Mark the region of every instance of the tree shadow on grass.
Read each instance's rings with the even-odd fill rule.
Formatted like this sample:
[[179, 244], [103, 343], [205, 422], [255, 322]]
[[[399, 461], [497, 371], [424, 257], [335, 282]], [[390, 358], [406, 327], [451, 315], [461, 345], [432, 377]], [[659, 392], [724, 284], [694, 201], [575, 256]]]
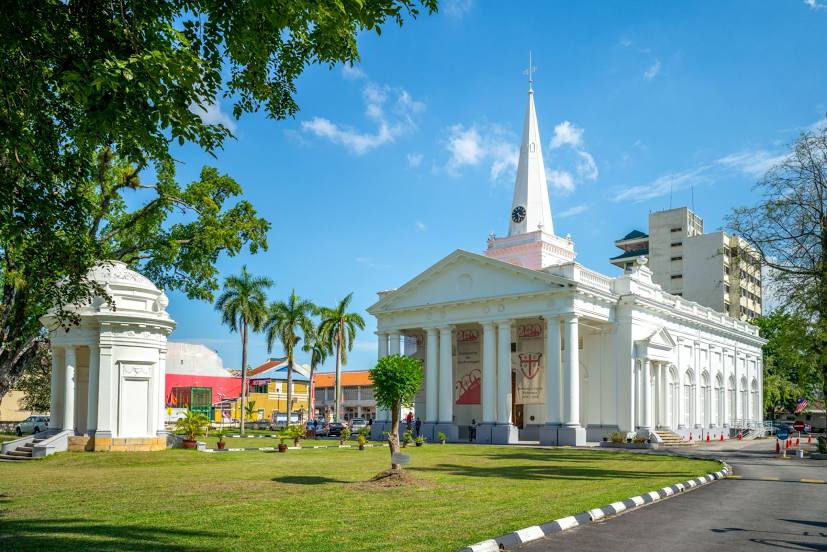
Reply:
[[302, 485], [319, 485], [331, 483], [347, 483], [347, 481], [341, 480], [320, 476], [289, 476], [281, 476], [270, 479], [272, 481], [282, 483]]
[[[171, 529], [147, 526], [104, 524], [85, 519], [44, 519], [0, 520], [0, 549], [12, 551], [25, 551], [29, 550], [38, 552], [58, 550], [107, 551], [132, 551], [136, 550], [169, 552], [180, 551], [217, 551], [223, 549], [218, 544], [210, 545], [210, 538], [226, 537], [226, 533], [199, 530]], [[179, 542], [170, 542], [175, 538], [194, 538], [198, 539], [198, 545], [190, 545]]]
[[407, 469], [413, 471], [426, 473], [428, 472], [459, 476], [486, 478], [496, 478], [526, 480], [600, 480], [623, 479], [644, 479], [656, 477], [666, 477], [677, 482], [689, 478], [696, 477], [695, 473], [679, 471], [655, 472], [644, 472], [633, 470], [612, 469], [595, 467], [526, 465], [479, 466], [443, 463], [428, 467], [412, 467]]

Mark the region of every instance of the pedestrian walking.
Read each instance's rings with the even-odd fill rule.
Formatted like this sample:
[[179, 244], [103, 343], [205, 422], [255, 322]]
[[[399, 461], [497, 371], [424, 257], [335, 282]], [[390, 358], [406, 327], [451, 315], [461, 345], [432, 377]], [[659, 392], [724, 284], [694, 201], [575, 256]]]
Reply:
[[471, 425], [469, 427], [469, 443], [475, 441], [476, 439], [477, 424], [475, 419], [472, 419]]
[[416, 437], [420, 437], [421, 425], [421, 419], [417, 416], [415, 423], [415, 431]]

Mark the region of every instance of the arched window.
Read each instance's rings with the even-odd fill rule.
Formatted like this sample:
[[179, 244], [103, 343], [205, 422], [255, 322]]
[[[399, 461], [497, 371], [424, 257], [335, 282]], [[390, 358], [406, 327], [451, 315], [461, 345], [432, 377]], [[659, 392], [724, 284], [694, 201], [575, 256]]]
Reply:
[[735, 420], [737, 419], [736, 404], [737, 404], [736, 397], [736, 380], [734, 376], [735, 375], [731, 375], [728, 382], [728, 401], [729, 423], [731, 426], [735, 426]]
[[701, 376], [700, 403], [699, 408], [699, 412], [701, 420], [701, 424], [705, 427], [710, 424], [709, 405], [710, 405], [709, 394], [709, 385], [710, 385], [708, 372], [704, 371]]
[[723, 379], [722, 375], [718, 373], [715, 380], [715, 390], [714, 394], [715, 398], [714, 417], [714, 423], [717, 427], [721, 427], [725, 421], [723, 409], [724, 407], [724, 398]]
[[674, 365], [670, 365], [668, 371], [668, 387], [667, 410], [667, 416], [668, 424], [673, 428], [677, 428], [679, 424], [679, 386], [678, 373], [676, 368]]
[[749, 416], [748, 402], [748, 398], [749, 390], [748, 389], [746, 377], [742, 377], [740, 382], [739, 413], [739, 418], [743, 424]]

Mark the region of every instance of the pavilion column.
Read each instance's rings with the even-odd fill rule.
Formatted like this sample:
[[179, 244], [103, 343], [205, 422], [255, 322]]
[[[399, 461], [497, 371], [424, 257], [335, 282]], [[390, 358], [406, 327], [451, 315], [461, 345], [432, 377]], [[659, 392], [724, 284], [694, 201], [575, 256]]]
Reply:
[[[694, 407], [692, 410], [694, 420], [693, 421], [695, 428], [702, 428], [702, 423], [701, 422], [703, 414], [700, 407], [701, 405], [700, 395], [701, 381], [700, 342], [695, 341], [694, 344], [693, 358], [694, 362], [694, 378], [695, 384], [693, 392], [694, 398]], [[706, 408], [706, 403], [703, 407]]]
[[492, 442], [492, 431], [496, 422], [497, 404], [497, 361], [496, 354], [497, 350], [496, 329], [494, 322], [481, 322], [483, 336], [482, 351], [482, 420], [477, 429], [476, 442], [483, 444], [488, 444]]
[[562, 422], [563, 426], [560, 430], [559, 444], [576, 446], [585, 445], [585, 429], [580, 426], [579, 413], [580, 406], [579, 369], [579, 343], [578, 318], [575, 314], [564, 319], [563, 323], [564, 329], [565, 349], [563, 357], [564, 366], [563, 373], [563, 401]]
[[517, 441], [517, 428], [512, 423], [512, 377], [511, 354], [511, 320], [497, 321], [497, 395], [496, 424], [492, 429], [492, 442], [499, 444], [507, 444]]
[[667, 392], [666, 373], [665, 363], [659, 362], [657, 366], [659, 398], [658, 403], [658, 421], [657, 423], [658, 427], [665, 427], [668, 425], [666, 404], [668, 391]]
[[641, 404], [640, 369], [640, 359], [634, 357], [633, 362], [634, 408], [634, 416], [633, 425], [634, 429], [638, 429], [641, 424]]
[[99, 392], [99, 345], [96, 343], [89, 346], [89, 364], [87, 400], [87, 419], [86, 423], [87, 431], [87, 435], [91, 437], [95, 435], [97, 427], [98, 402]]
[[453, 386], [453, 349], [452, 326], [439, 327], [439, 356], [438, 379], [438, 422], [435, 428], [435, 433], [444, 432], [450, 441], [458, 441], [458, 429], [453, 420], [453, 403], [454, 399]]
[[116, 384], [117, 380], [113, 378], [112, 347], [107, 346], [99, 347], [98, 360], [98, 393], [97, 397], [96, 438], [96, 447], [101, 443], [101, 437], [111, 437], [114, 425], [113, 420], [112, 406], [113, 402], [112, 397], [117, 396]]
[[652, 428], [652, 423], [651, 370], [651, 362], [647, 357], [642, 360], [641, 374], [642, 394], [642, 417], [641, 430], [648, 433]]
[[77, 364], [76, 357], [76, 350], [74, 345], [65, 346], [64, 375], [64, 384], [63, 388], [64, 394], [64, 410], [62, 422], [63, 430], [74, 430], [76, 426], [75, 419], [75, 392], [76, 368]]
[[50, 424], [52, 428], [62, 428], [62, 411], [59, 409], [61, 404], [59, 399], [62, 395], [61, 376], [61, 362], [60, 364], [62, 350], [57, 347], [52, 347], [51, 370], [51, 384], [50, 407]]
[[545, 353], [546, 359], [546, 386], [545, 390], [546, 418], [545, 425], [540, 428], [540, 445], [558, 445], [558, 430], [561, 423], [561, 383], [562, 379], [561, 368], [561, 331], [559, 318], [551, 317], [547, 320], [546, 343]]
[[[157, 415], [156, 426], [156, 435], [166, 437], [168, 433], [165, 424], [165, 389], [166, 359], [167, 351], [165, 347], [159, 351], [158, 388], [156, 394], [156, 411]], [[310, 383], [308, 383], [308, 407], [310, 402], [309, 399]]]
[[437, 328], [428, 328], [427, 332], [425, 377], [426, 395], [425, 405], [426, 409], [425, 418], [426, 423], [434, 423], [438, 421], [438, 389], [439, 337]]

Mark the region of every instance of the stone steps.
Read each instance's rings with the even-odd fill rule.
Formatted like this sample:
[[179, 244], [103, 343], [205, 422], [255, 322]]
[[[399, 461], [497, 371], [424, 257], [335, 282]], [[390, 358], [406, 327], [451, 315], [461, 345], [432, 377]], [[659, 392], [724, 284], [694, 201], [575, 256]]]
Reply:
[[33, 449], [34, 445], [45, 440], [43, 439], [32, 439], [31, 441], [27, 442], [23, 445], [17, 446], [15, 450], [0, 454], [0, 461], [10, 461], [33, 460]]
[[694, 444], [681, 438], [680, 436], [671, 432], [665, 431], [656, 431], [656, 433], [661, 440], [661, 446], [668, 447], [685, 447], [694, 446]]

